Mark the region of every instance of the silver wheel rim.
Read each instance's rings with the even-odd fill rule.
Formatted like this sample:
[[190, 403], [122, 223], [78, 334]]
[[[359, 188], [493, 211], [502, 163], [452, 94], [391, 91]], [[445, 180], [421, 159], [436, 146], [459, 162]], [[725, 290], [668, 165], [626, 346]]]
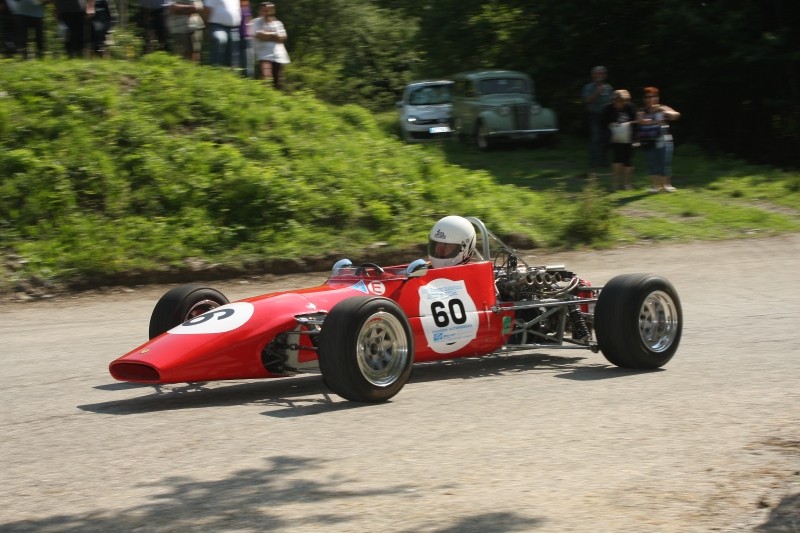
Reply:
[[409, 346], [405, 331], [399, 319], [390, 313], [381, 311], [371, 316], [364, 324], [359, 332], [357, 342], [356, 355], [360, 371], [366, 380], [374, 386], [385, 387], [395, 383], [403, 373], [409, 356]]
[[665, 351], [672, 345], [677, 335], [679, 323], [677, 308], [671, 296], [662, 291], [654, 291], [647, 296], [643, 302], [639, 314], [639, 331], [642, 340], [649, 349], [658, 353]]

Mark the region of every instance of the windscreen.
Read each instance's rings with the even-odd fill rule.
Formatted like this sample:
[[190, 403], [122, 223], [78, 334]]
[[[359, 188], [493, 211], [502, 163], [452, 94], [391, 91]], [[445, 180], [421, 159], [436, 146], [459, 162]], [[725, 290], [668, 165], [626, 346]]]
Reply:
[[528, 80], [521, 78], [493, 78], [479, 81], [479, 86], [480, 94], [484, 95], [491, 94], [502, 94], [517, 93], [528, 94], [532, 91]]
[[435, 105], [448, 104], [452, 102], [451, 84], [442, 84], [440, 85], [429, 85], [420, 87], [413, 89], [409, 96], [409, 104], [414, 105]]

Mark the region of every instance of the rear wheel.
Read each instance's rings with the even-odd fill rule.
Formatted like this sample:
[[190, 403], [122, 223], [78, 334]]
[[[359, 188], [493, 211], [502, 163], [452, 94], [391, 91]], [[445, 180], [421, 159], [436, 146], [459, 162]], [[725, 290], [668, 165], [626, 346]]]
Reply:
[[373, 403], [387, 401], [399, 392], [409, 379], [413, 363], [413, 338], [408, 320], [401, 308], [393, 301], [385, 298], [365, 297], [355, 297], [343, 301], [333, 307], [324, 321], [319, 338], [319, 364], [326, 385], [335, 393], [351, 401]]
[[608, 361], [620, 367], [640, 369], [653, 369], [661, 367], [671, 359], [677, 350], [682, 332], [682, 308], [676, 291], [669, 281], [659, 276], [644, 274], [627, 274], [612, 278], [600, 292], [594, 313], [594, 325], [599, 347]]
[[157, 303], [152, 313], [149, 328], [149, 338], [151, 339], [185, 322], [210, 310], [229, 303], [228, 299], [218, 290], [195, 284], [177, 286], [164, 294]]

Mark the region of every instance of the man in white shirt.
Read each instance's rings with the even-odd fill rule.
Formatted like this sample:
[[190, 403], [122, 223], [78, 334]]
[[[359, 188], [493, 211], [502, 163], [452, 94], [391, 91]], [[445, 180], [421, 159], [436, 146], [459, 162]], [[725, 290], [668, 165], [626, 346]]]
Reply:
[[205, 19], [208, 23], [210, 38], [210, 61], [211, 65], [232, 67], [238, 65], [241, 13], [240, 0], [204, 0]]

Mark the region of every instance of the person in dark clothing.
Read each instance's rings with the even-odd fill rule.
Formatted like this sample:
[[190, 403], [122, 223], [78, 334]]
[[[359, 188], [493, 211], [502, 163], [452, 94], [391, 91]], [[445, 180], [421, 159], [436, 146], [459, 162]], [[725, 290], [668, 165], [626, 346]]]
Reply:
[[0, 50], [5, 58], [12, 58], [16, 52], [16, 32], [13, 18], [13, 14], [10, 9], [6, 0], [0, 0]]
[[87, 19], [94, 14], [95, 0], [55, 0], [56, 13], [59, 20], [66, 26], [68, 34], [65, 39], [65, 49], [69, 58], [77, 58], [82, 57], [86, 46], [88, 31]]
[[114, 21], [113, 3], [108, 0], [95, 0], [94, 16], [91, 19], [91, 32], [92, 50], [94, 54], [99, 57], [107, 57], [108, 53], [107, 44], [108, 35], [113, 27]]
[[612, 185], [614, 189], [620, 189], [623, 185], [626, 190], [632, 189], [631, 180], [634, 168], [632, 163], [634, 127], [637, 119], [637, 111], [631, 100], [630, 93], [625, 89], [613, 91], [611, 103], [604, 108], [602, 122], [606, 129], [610, 130], [612, 154]]
[[16, 50], [20, 52], [23, 59], [29, 59], [28, 49], [29, 35], [31, 28], [34, 32], [36, 48], [36, 57], [40, 59], [44, 57], [45, 44], [44, 37], [44, 25], [43, 23], [45, 11], [42, 0], [13, 0], [5, 2], [14, 14], [14, 23], [16, 31]]
[[148, 53], [156, 51], [170, 51], [168, 31], [166, 18], [169, 5], [169, 0], [140, 0], [139, 23], [143, 32], [144, 47], [143, 52]]
[[608, 129], [600, 122], [604, 107], [609, 104], [613, 88], [607, 82], [608, 70], [603, 66], [596, 66], [591, 71], [591, 81], [584, 86], [581, 93], [581, 97], [586, 111], [586, 116], [590, 137], [590, 168], [595, 169], [607, 166], [606, 153], [608, 142]]

